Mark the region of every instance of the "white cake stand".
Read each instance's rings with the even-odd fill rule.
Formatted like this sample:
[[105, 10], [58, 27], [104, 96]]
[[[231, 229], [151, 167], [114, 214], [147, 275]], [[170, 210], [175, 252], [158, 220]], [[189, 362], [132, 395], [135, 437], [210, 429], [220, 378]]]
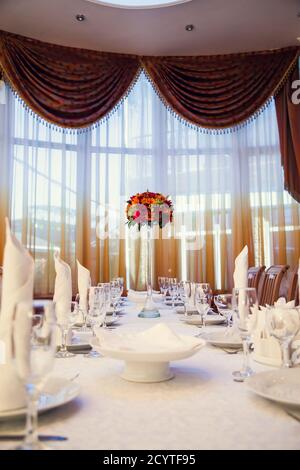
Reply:
[[115, 349], [101, 346], [97, 348], [103, 355], [115, 359], [124, 361], [125, 365], [121, 377], [126, 380], [134, 382], [140, 382], [144, 383], [159, 382], [169, 380], [175, 376], [170, 369], [170, 362], [187, 358], [197, 353], [205, 345], [205, 341], [199, 338], [199, 344], [195, 347], [188, 350], [166, 351], [154, 352], [150, 351], [140, 352], [133, 350]]

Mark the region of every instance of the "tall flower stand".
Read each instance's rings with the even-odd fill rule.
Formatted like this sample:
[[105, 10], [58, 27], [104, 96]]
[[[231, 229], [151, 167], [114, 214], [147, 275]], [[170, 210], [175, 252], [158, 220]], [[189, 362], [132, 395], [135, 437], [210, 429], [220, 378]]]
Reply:
[[146, 271], [147, 281], [147, 294], [145, 304], [142, 310], [138, 315], [138, 317], [143, 318], [157, 318], [161, 316], [153, 300], [152, 279], [152, 254], [151, 225], [146, 225], [145, 227], [147, 231], [147, 267]]

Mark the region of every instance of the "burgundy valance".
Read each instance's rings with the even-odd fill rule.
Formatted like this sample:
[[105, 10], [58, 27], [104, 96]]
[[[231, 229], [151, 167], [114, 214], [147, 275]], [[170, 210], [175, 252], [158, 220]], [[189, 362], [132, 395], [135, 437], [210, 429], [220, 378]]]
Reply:
[[295, 106], [291, 101], [291, 91], [292, 81], [297, 74], [295, 66], [299, 53], [299, 46], [269, 51], [211, 56], [167, 57], [149, 57], [101, 52], [55, 45], [5, 32], [0, 30], [0, 64], [4, 77], [29, 107], [40, 116], [49, 122], [65, 128], [82, 128], [87, 127], [108, 115], [128, 92], [142, 66], [143, 67], [163, 101], [181, 117], [197, 126], [206, 128], [221, 129], [239, 125], [245, 122], [258, 112], [271, 96], [276, 96], [277, 113], [282, 157], [286, 188], [300, 203], [300, 149], [299, 132], [300, 104]]
[[138, 73], [142, 65], [165, 103], [183, 118], [198, 126], [217, 129], [234, 126], [245, 121], [258, 111], [267, 100], [279, 89], [298, 54], [299, 48], [293, 47], [271, 51], [213, 56], [167, 57], [147, 57], [101, 52], [55, 45], [6, 32], [0, 31], [0, 63], [6, 78], [28, 106], [47, 121], [63, 127], [80, 128], [89, 126], [108, 114], [126, 94]]
[[185, 119], [196, 125], [208, 128], [219, 128], [232, 127], [245, 121], [258, 111], [273, 94], [277, 92], [295, 59], [298, 53], [298, 48], [288, 48], [273, 51], [212, 56], [182, 57], [152, 57], [143, 59], [144, 66], [160, 94], [170, 107]]
[[4, 32], [0, 32], [0, 63], [5, 77], [17, 93], [32, 110], [49, 122], [66, 128], [80, 128], [89, 126], [107, 115], [119, 102], [127, 92], [134, 80], [139, 70], [139, 59], [135, 56], [131, 56], [99, 52], [75, 48], [59, 46]]

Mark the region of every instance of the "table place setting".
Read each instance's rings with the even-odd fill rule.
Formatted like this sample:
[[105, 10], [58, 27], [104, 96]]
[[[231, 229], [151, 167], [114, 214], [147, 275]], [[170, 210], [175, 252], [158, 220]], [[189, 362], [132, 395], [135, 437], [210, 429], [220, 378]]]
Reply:
[[[151, 292], [151, 299], [159, 316], [138, 316], [149, 298], [147, 292], [128, 291], [128, 296], [123, 298], [124, 282], [121, 277], [92, 287], [89, 271], [78, 262], [78, 293], [72, 301], [72, 283], [70, 267], [55, 252], [54, 259], [56, 275], [53, 301], [33, 302], [33, 265], [31, 256], [12, 234], [7, 222], [7, 242], [5, 248], [0, 323], [0, 337], [7, 347], [7, 362], [0, 365], [0, 441], [4, 443], [17, 441], [17, 449], [51, 449], [51, 441], [61, 447], [80, 446], [76, 426], [91, 426], [95, 413], [97, 426], [106, 417], [120, 440], [126, 428], [130, 448], [145, 444], [131, 424], [150, 407], [157, 419], [147, 421], [149, 447], [159, 449], [162, 437], [167, 431], [166, 422], [171, 419], [166, 402], [176, 400], [185, 411], [181, 418], [186, 427], [195, 426], [194, 415], [204, 417], [218, 436], [218, 429], [211, 420], [208, 410], [221, 416], [225, 407], [216, 399], [224, 394], [226, 389], [231, 406], [241, 401], [260, 423], [268, 422], [268, 413], [283, 410], [285, 415], [296, 422], [299, 411], [300, 368], [291, 367], [290, 348], [297, 343], [300, 327], [299, 308], [280, 299], [273, 306], [259, 307], [255, 289], [246, 287], [245, 276], [248, 264], [248, 252], [246, 246], [237, 258], [232, 293], [214, 295], [209, 284], [166, 278], [159, 278], [160, 292]], [[250, 356], [257, 362], [255, 350], [262, 352], [261, 339], [275, 342], [277, 349], [267, 349], [270, 357], [281, 357], [280, 368], [271, 371], [267, 361], [258, 361], [254, 373], [249, 362]], [[253, 399], [256, 395], [267, 402], [259, 408]], [[98, 448], [97, 440], [93, 432], [90, 436], [92, 448]], [[79, 400], [81, 405], [68, 412], [68, 405]], [[26, 416], [26, 426], [22, 430], [18, 421]], [[231, 372], [240, 365], [242, 349], [244, 358], [241, 370]], [[41, 433], [37, 427], [37, 416], [43, 423]], [[177, 315], [178, 302], [184, 310], [183, 315]], [[198, 402], [197, 411], [188, 404]], [[294, 440], [287, 435], [287, 446]], [[104, 437], [103, 448], [109, 446]], [[217, 445], [222, 448], [222, 438]], [[246, 382], [242, 386], [235, 382]]]

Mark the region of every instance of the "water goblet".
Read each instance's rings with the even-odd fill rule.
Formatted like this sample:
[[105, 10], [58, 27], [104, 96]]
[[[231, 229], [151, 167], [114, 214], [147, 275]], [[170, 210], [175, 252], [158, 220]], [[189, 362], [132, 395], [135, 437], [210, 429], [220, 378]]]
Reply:
[[210, 308], [210, 304], [209, 301], [210, 299], [208, 295], [203, 295], [203, 291], [197, 292], [196, 290], [195, 299], [196, 309], [201, 317], [202, 323], [202, 331], [203, 333], [206, 326], [206, 316]]
[[227, 324], [227, 329], [225, 333], [225, 334], [229, 332], [231, 327], [231, 323], [233, 315], [232, 298], [232, 294], [221, 294], [214, 296], [214, 302], [217, 308], [219, 314], [225, 317]]
[[56, 320], [57, 324], [61, 331], [62, 340], [61, 341], [61, 345], [55, 356], [57, 358], [70, 358], [76, 355], [67, 350], [67, 338], [69, 330], [76, 322], [78, 318], [79, 307], [77, 302], [70, 302], [68, 306], [63, 303], [56, 302]]
[[241, 370], [233, 372], [233, 377], [235, 381], [242, 382], [254, 373], [250, 365], [250, 350], [251, 336], [255, 329], [257, 317], [256, 313], [258, 309], [257, 293], [255, 288], [242, 288], [238, 289], [233, 289], [232, 298], [232, 305], [237, 321], [237, 326], [242, 340], [243, 348], [243, 365]]
[[287, 368], [291, 367], [291, 364], [289, 350], [290, 345], [293, 339], [300, 330], [300, 317], [299, 308], [275, 307], [268, 306], [266, 320], [267, 328], [271, 336], [272, 336], [278, 340], [280, 344], [282, 352], [282, 368]]
[[35, 313], [34, 309], [31, 304], [21, 303], [16, 306], [15, 314], [12, 329], [12, 359], [17, 373], [25, 388], [27, 399], [27, 406], [25, 436], [23, 442], [18, 445], [14, 450], [45, 450], [49, 449], [43, 443], [39, 441], [37, 429], [38, 425], [38, 405], [42, 387], [48, 375], [51, 371], [53, 367], [56, 345], [56, 331], [54, 305], [52, 302], [46, 302], [43, 307], [39, 307], [39, 313]]

